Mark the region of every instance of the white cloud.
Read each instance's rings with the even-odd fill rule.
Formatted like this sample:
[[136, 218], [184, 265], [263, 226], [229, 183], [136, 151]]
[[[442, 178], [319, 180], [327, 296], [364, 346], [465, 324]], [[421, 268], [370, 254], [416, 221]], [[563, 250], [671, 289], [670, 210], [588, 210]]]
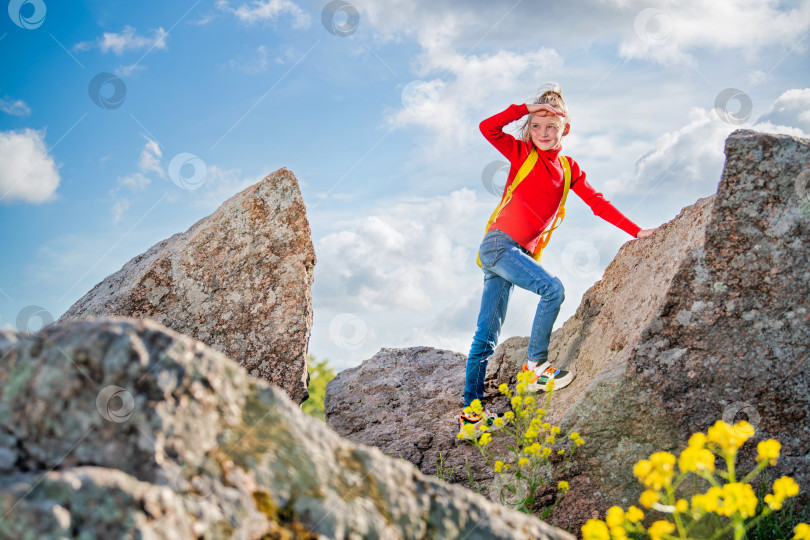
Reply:
[[16, 116], [28, 116], [31, 112], [29, 106], [22, 100], [17, 99], [15, 100], [7, 97], [0, 98], [0, 110], [8, 114]]
[[145, 173], [151, 171], [155, 172], [161, 177], [165, 177], [165, 173], [160, 164], [160, 160], [162, 157], [162, 151], [158, 143], [154, 140], [148, 137], [144, 136], [147, 141], [141, 152], [138, 166], [141, 171]]
[[810, 27], [810, 2], [804, 1], [791, 9], [786, 9], [776, 0], [741, 0], [734, 2], [705, 2], [698, 0], [661, 2], [656, 8], [649, 8], [650, 3], [642, 0], [610, 0], [614, 7], [634, 16], [634, 24], [624, 33], [619, 46], [620, 55], [630, 58], [647, 58], [663, 63], [695, 63], [690, 53], [706, 47], [755, 55], [764, 48], [774, 46], [791, 48], [806, 35]]
[[73, 48], [74, 51], [84, 51], [97, 46], [103, 53], [112, 52], [120, 56], [125, 52], [147, 49], [167, 49], [166, 39], [169, 34], [161, 27], [152, 31], [153, 36], [149, 37], [138, 35], [133, 27], [127, 25], [121, 33], [104, 32], [100, 38], [95, 41], [87, 41], [76, 44]]
[[304, 29], [309, 27], [311, 23], [310, 15], [305, 12], [295, 3], [288, 0], [253, 0], [250, 5], [246, 4], [242, 4], [235, 8], [231, 8], [229, 4], [226, 0], [218, 0], [216, 4], [217, 8], [233, 13], [241, 22], [247, 25], [252, 25], [267, 21], [275, 21], [285, 14], [291, 15], [293, 22], [292, 27], [296, 29]]
[[389, 125], [398, 127], [416, 125], [427, 128], [433, 137], [425, 149], [435, 156], [445, 153], [449, 148], [467, 145], [481, 137], [476, 128], [479, 121], [492, 113], [491, 109], [485, 109], [494, 96], [519, 95], [526, 88], [522, 81], [531, 80], [533, 73], [561, 68], [562, 59], [554, 49], [541, 48], [524, 53], [501, 51], [488, 55], [463, 55], [445, 50], [439, 54], [424, 54], [418, 76], [441, 72], [448, 75], [412, 82], [402, 88], [403, 107], [389, 114], [386, 119]]
[[791, 89], [786, 91], [777, 98], [768, 112], [761, 116], [756, 122], [763, 123], [767, 122], [772, 124], [784, 126], [793, 126], [802, 129], [805, 133], [810, 133], [810, 88], [804, 88], [800, 89]]
[[16, 200], [35, 203], [40, 203], [52, 200], [60, 182], [60, 176], [53, 158], [49, 155], [44, 139], [44, 133], [26, 128], [22, 131], [10, 131], [0, 132], [0, 201], [9, 202]]
[[117, 178], [116, 186], [109, 192], [114, 199], [111, 209], [112, 220], [116, 224], [120, 222], [131, 205], [131, 201], [126, 198], [116, 198], [121, 187], [125, 187], [132, 192], [142, 191], [151, 184], [151, 179], [148, 175], [153, 172], [163, 179], [167, 174], [160, 164], [162, 156], [162, 150], [156, 141], [147, 136], [143, 135], [146, 142], [140, 154], [138, 164], [138, 171], [128, 175]]
[[689, 123], [677, 130], [661, 135], [652, 147], [636, 161], [635, 171], [610, 180], [606, 185], [606, 192], [619, 193], [671, 190], [688, 191], [699, 197], [714, 194], [724, 161], [724, 143], [729, 134], [739, 128], [752, 129], [757, 131], [807, 137], [810, 130], [810, 118], [807, 112], [810, 101], [810, 89], [793, 89], [785, 92], [774, 102], [769, 111], [752, 124], [732, 125], [722, 120], [714, 110], [692, 108], [689, 114]]
[[111, 210], [112, 212], [113, 223], [116, 224], [120, 222], [124, 214], [130, 205], [130, 201], [127, 199], [120, 199], [115, 202]]

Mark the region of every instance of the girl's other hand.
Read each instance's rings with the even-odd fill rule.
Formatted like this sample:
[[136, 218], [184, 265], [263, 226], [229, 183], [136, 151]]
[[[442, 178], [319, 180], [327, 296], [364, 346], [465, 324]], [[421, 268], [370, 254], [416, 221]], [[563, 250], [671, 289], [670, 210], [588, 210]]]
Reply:
[[556, 115], [564, 117], [565, 116], [563, 112], [559, 111], [552, 106], [544, 103], [545, 104], [527, 104], [528, 112], [531, 114], [535, 114], [542, 117], [545, 116], [554, 116]]
[[654, 228], [652, 229], [646, 229], [640, 230], [637, 234], [636, 238], [644, 238], [650, 236], [656, 229]]

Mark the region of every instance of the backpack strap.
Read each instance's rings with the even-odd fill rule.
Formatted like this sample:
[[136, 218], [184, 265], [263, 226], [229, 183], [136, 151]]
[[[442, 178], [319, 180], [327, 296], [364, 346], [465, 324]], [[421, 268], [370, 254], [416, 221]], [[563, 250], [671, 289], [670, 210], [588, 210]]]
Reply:
[[[510, 184], [508, 185], [500, 202], [491, 215], [485, 227], [485, 234], [490, 229], [492, 224], [496, 221], [502, 209], [508, 204], [512, 197], [512, 194], [517, 187], [528, 175], [533, 168], [537, 161], [538, 155], [535, 147], [533, 147]], [[482, 267], [479, 254], [476, 261], [479, 267]]]
[[564, 189], [560, 204], [551, 226], [542, 233], [539, 241], [533, 256], [536, 261], [540, 262], [542, 257], [542, 252], [549, 242], [553, 231], [560, 226], [565, 216], [565, 204], [570, 187], [571, 181], [571, 171], [570, 164], [567, 158], [560, 154], [559, 159], [563, 169], [564, 175]]

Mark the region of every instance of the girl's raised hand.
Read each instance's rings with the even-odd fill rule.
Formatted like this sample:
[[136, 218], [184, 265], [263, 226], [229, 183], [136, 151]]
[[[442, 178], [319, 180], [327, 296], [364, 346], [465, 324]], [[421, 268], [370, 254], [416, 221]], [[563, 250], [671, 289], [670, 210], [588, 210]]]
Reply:
[[565, 116], [563, 112], [559, 111], [552, 106], [548, 104], [544, 103], [545, 104], [527, 104], [528, 112], [531, 114], [536, 114], [539, 116], [551, 116], [558, 115], [563, 117]]
[[640, 230], [637, 234], [636, 238], [642, 238], [650, 236], [655, 230], [655, 228], [651, 229], [646, 229]]

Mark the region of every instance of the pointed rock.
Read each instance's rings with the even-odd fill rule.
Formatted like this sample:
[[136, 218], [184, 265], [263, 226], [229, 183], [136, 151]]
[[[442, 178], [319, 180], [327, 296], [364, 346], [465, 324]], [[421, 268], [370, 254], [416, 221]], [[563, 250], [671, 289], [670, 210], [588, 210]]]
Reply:
[[199, 220], [184, 233], [177, 233], [130, 260], [117, 272], [107, 277], [67, 310], [59, 320], [92, 316], [115, 315], [151, 318], [179, 332], [200, 340], [237, 361], [252, 375], [274, 383], [286, 391], [299, 404], [307, 398], [306, 354], [312, 322], [311, 288], [316, 260], [305, 208], [297, 180], [290, 170], [280, 169], [225, 201], [213, 214]]

